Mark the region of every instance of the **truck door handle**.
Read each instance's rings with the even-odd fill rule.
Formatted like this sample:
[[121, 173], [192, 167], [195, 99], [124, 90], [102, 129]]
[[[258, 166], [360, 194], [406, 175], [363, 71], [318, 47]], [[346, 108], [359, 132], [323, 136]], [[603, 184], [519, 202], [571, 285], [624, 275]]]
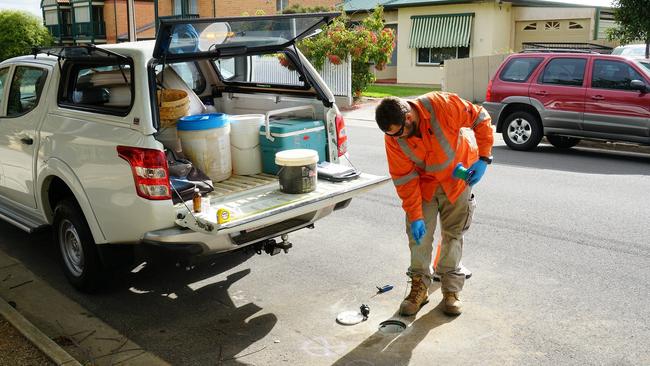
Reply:
[[590, 99], [597, 100], [603, 100], [606, 98], [600, 95], [594, 95], [590, 97], [592, 98]]
[[19, 140], [24, 144], [28, 145], [32, 145], [33, 143], [33, 139], [29, 137], [23, 137]]
[[537, 95], [541, 95], [544, 96], [548, 95], [548, 92], [547, 92], [543, 90], [539, 91], [535, 91], [536, 96]]

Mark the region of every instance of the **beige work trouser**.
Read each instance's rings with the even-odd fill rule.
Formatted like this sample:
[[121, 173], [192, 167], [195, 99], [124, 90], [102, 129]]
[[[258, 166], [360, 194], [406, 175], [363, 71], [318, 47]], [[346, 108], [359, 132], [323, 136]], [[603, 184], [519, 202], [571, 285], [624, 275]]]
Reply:
[[440, 256], [436, 268], [436, 272], [441, 278], [441, 289], [443, 293], [452, 292], [460, 292], [463, 287], [466, 275], [460, 272], [459, 264], [462, 256], [463, 242], [463, 235], [470, 227], [476, 202], [469, 186], [468, 186], [454, 204], [449, 201], [442, 188], [438, 187], [431, 201], [427, 202], [423, 200], [423, 210], [426, 232], [418, 246], [412, 236], [408, 216], [406, 220], [406, 230], [409, 240], [409, 245], [411, 253], [411, 264], [407, 275], [419, 274], [424, 275], [426, 286], [430, 285], [433, 272], [432, 259], [434, 235], [439, 214], [442, 230], [442, 240]]

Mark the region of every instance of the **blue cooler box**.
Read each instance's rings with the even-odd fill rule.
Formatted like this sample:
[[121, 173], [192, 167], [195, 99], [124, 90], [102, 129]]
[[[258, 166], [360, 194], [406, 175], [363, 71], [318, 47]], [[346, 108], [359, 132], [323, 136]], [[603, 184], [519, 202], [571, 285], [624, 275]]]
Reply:
[[269, 127], [274, 141], [266, 139], [266, 125], [260, 126], [260, 144], [262, 156], [263, 170], [264, 173], [277, 175], [279, 168], [275, 163], [275, 154], [280, 151], [292, 149], [312, 149], [318, 151], [319, 162], [326, 161], [326, 136], [324, 122], [320, 120], [306, 119], [302, 118], [275, 119], [269, 122]]

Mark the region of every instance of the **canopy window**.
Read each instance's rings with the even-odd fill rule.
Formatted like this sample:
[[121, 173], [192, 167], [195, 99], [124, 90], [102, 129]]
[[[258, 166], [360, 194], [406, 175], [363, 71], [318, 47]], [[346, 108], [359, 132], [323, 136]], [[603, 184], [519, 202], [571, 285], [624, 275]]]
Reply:
[[470, 43], [470, 39], [472, 27], [472, 19], [475, 13], [466, 13], [462, 14], [433, 15], [419, 16], [411, 16], [412, 24], [409, 48], [434, 48], [457, 47], [468, 47]]

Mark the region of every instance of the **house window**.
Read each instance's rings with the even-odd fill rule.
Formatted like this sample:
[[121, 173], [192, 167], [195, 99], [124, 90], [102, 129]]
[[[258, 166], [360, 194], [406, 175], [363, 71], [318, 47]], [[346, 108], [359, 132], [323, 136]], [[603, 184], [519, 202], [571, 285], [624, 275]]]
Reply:
[[288, 5], [288, 0], [276, 0], [276, 11], [280, 12], [284, 10]]
[[385, 26], [385, 28], [388, 28], [392, 30], [394, 35], [394, 41], [395, 45], [390, 58], [390, 65], [393, 66], [397, 66], [397, 42], [398, 36], [397, 38], [398, 32], [398, 28], [397, 24], [390, 24]]
[[199, 14], [198, 9], [198, 5], [197, 0], [173, 0], [174, 10], [174, 15]]
[[574, 22], [569, 22], [569, 29], [583, 29], [583, 27], [580, 23]]
[[537, 29], [537, 24], [535, 21], [534, 23], [530, 23], [523, 28], [523, 30], [528, 31], [538, 30]]
[[560, 30], [560, 22], [556, 21], [549, 21], [545, 23], [545, 28], [544, 26], [545, 31], [551, 31]]
[[445, 47], [441, 48], [418, 48], [418, 52], [417, 63], [427, 65], [438, 65], [442, 64], [445, 60], [452, 59], [465, 58], [469, 57], [469, 47]]

